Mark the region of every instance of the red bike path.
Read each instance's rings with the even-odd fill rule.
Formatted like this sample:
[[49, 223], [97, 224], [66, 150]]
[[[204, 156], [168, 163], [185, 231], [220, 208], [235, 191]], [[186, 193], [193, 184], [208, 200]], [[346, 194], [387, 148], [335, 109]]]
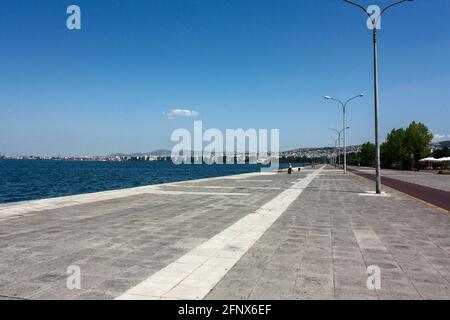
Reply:
[[[397, 190], [427, 203], [445, 210], [450, 212], [450, 192], [434, 188], [412, 183], [403, 181], [389, 177], [381, 176], [382, 184], [389, 187]], [[371, 173], [363, 172], [353, 169], [347, 169], [351, 172], [359, 176], [375, 181], [375, 174]]]

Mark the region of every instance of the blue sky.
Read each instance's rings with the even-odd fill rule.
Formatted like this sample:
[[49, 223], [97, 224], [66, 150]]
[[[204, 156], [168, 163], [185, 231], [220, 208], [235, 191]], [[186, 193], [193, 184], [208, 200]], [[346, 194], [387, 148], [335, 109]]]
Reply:
[[[364, 15], [353, 7], [336, 0], [152, 0], [145, 1], [83, 0], [62, 1], [3, 0], [0, 13], [0, 153], [11, 155], [99, 155], [117, 152], [142, 152], [160, 148], [171, 148], [170, 135], [175, 128], [192, 128], [192, 117], [170, 119], [162, 113], [178, 108], [197, 111], [206, 128], [280, 128], [281, 149], [330, 145], [332, 132], [327, 128], [341, 126], [341, 112], [337, 105], [322, 99], [325, 94], [343, 99], [362, 92], [367, 96], [353, 102], [348, 108], [349, 145], [373, 140], [373, 103], [371, 31], [366, 28]], [[383, 136], [394, 127], [406, 126], [413, 120], [425, 122], [435, 134], [450, 134], [450, 25], [448, 21], [450, 0], [417, 0], [393, 9], [384, 16], [379, 36], [381, 132]], [[82, 12], [82, 30], [70, 31], [66, 28], [66, 7], [71, 4], [79, 5]], [[381, 0], [359, 0], [364, 6], [389, 3]]]

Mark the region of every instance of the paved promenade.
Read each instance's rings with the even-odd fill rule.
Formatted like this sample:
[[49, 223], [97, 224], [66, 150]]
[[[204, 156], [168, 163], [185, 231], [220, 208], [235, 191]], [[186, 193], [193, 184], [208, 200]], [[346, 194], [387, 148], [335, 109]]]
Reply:
[[[253, 174], [201, 180], [6, 205], [0, 206], [0, 298], [9, 299], [450, 299], [450, 215], [390, 189], [388, 196], [377, 197], [367, 192], [373, 189], [373, 183], [353, 174], [345, 174], [329, 168], [308, 169], [296, 174]], [[375, 264], [381, 268], [381, 289], [368, 290], [366, 268]], [[72, 290], [67, 288], [68, 270], [72, 265], [81, 268], [81, 288]]]

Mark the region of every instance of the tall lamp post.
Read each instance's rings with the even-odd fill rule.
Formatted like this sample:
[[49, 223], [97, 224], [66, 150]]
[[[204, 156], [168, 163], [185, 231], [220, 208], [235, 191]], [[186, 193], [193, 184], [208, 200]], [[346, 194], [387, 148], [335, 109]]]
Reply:
[[359, 94], [359, 95], [353, 97], [347, 100], [345, 103], [338, 99], [336, 99], [330, 96], [325, 96], [326, 101], [327, 100], [332, 100], [337, 102], [342, 106], [343, 110], [343, 134], [344, 140], [343, 138], [344, 148], [343, 152], [344, 154], [344, 174], [348, 173], [347, 172], [346, 159], [346, 108], [349, 102], [357, 98], [360, 98], [364, 96], [363, 94]]
[[336, 139], [337, 145], [337, 166], [340, 167], [340, 144], [341, 138], [340, 140], [341, 131], [337, 131], [339, 130], [332, 128], [328, 128], [331, 130], [335, 131], [337, 133], [338, 137], [337, 141]]
[[357, 7], [363, 11], [369, 18], [372, 24], [373, 36], [373, 47], [374, 69], [374, 98], [375, 120], [375, 133], [376, 155], [376, 193], [381, 195], [381, 180], [380, 157], [379, 127], [379, 107], [378, 102], [379, 98], [378, 91], [378, 62], [377, 39], [377, 27], [380, 19], [383, 13], [394, 6], [401, 4], [405, 2], [410, 2], [414, 0], [404, 0], [398, 1], [386, 6], [378, 15], [374, 17], [361, 5], [350, 0], [341, 0], [347, 3], [351, 4]]
[[336, 161], [337, 153], [336, 151], [338, 151], [337, 149], [338, 143], [338, 139], [336, 139], [332, 137], [329, 138], [334, 141], [334, 148], [332, 153], [333, 165], [334, 166], [336, 167], [337, 163]]
[[[340, 130], [340, 131], [334, 128], [328, 128], [331, 130], [336, 132], [338, 136], [337, 142], [338, 144], [338, 165], [340, 168], [341, 159], [340, 161], [341, 155], [340, 151], [341, 145], [341, 136], [344, 130], [345, 129]], [[345, 128], [348, 129], [350, 129], [350, 127]]]

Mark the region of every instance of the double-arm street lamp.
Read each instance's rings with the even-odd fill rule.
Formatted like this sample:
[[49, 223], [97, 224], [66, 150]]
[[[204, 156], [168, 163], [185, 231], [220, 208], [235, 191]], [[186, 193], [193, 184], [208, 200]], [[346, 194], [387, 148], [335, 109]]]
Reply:
[[359, 95], [353, 97], [347, 100], [345, 103], [338, 99], [329, 96], [325, 96], [325, 99], [330, 100], [336, 101], [337, 102], [342, 106], [343, 110], [343, 130], [342, 128], [343, 134], [344, 139], [343, 137], [344, 151], [343, 149], [344, 157], [344, 171], [345, 175], [347, 173], [346, 158], [346, 108], [349, 102], [357, 98], [360, 98], [364, 96], [363, 94], [359, 94]]
[[350, 0], [341, 0], [347, 3], [351, 4], [357, 7], [363, 11], [369, 18], [372, 24], [373, 36], [373, 47], [374, 69], [374, 98], [375, 120], [375, 133], [376, 155], [376, 193], [379, 194], [381, 193], [381, 181], [380, 158], [380, 152], [379, 129], [379, 114], [378, 97], [379, 99], [378, 90], [378, 63], [377, 40], [377, 27], [381, 17], [387, 10], [397, 5], [401, 4], [405, 2], [410, 2], [414, 0], [404, 0], [398, 1], [386, 6], [377, 16], [373, 16], [361, 5]]
[[340, 131], [334, 128], [328, 128], [331, 130], [336, 132], [338, 136], [337, 140], [335, 140], [335, 145], [337, 142], [337, 164], [339, 168], [341, 159], [340, 161], [341, 156], [340, 152], [341, 144], [341, 135], [343, 131], [344, 130], [340, 130]]
[[[336, 132], [338, 136], [337, 142], [338, 146], [338, 165], [340, 168], [341, 159], [340, 161], [341, 155], [340, 151], [341, 145], [341, 136], [344, 131], [344, 129], [340, 130], [340, 131], [334, 128], [328, 128], [331, 130]], [[347, 130], [351, 128], [349, 127], [344, 128]]]

